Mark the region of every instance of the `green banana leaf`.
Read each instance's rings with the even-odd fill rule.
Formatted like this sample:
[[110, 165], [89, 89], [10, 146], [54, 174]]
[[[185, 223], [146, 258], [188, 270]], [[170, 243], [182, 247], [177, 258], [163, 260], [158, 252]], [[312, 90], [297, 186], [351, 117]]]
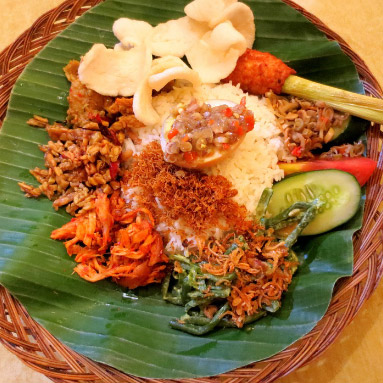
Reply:
[[[107, 0], [78, 19], [38, 54], [21, 75], [14, 88], [7, 115], [0, 136], [0, 281], [26, 308], [33, 318], [69, 347], [95, 360], [108, 364], [133, 375], [155, 378], [178, 378], [212, 376], [268, 357], [282, 350], [310, 331], [323, 316], [330, 302], [334, 284], [341, 277], [351, 275], [353, 263], [352, 234], [360, 227], [363, 213], [363, 199], [359, 211], [351, 221], [337, 230], [323, 235], [300, 239], [297, 249], [302, 263], [279, 312], [262, 319], [243, 330], [233, 329], [222, 329], [203, 337], [196, 337], [171, 329], [168, 324], [169, 320], [182, 314], [182, 308], [166, 303], [161, 299], [158, 285], [127, 292], [110, 282], [88, 283], [72, 273], [75, 262], [66, 254], [63, 244], [49, 239], [50, 232], [68, 221], [69, 217], [64, 211], [54, 211], [47, 199], [34, 200], [25, 198], [17, 186], [17, 182], [35, 183], [28, 169], [43, 165], [43, 156], [37, 147], [48, 139], [45, 131], [30, 127], [25, 122], [34, 114], [45, 116], [52, 120], [63, 120], [66, 114], [69, 85], [61, 70], [70, 59], [77, 59], [89, 49], [93, 43], [103, 43], [110, 47], [117, 41], [111, 31], [113, 21], [122, 16], [146, 20], [154, 25], [167, 19], [182, 17], [185, 0]], [[245, 2], [254, 10], [257, 29], [255, 48], [273, 53], [295, 68], [300, 76], [358, 92], [364, 92], [354, 66], [341, 51], [336, 42], [331, 42], [302, 16], [279, 0], [254, 0]]]

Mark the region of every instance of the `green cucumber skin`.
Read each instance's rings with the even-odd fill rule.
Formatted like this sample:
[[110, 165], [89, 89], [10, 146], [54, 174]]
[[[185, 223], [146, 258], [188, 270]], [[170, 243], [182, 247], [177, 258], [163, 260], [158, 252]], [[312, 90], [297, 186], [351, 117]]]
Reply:
[[359, 206], [361, 195], [361, 189], [359, 184], [355, 177], [349, 173], [339, 170], [331, 169], [306, 172], [293, 175], [277, 183], [273, 187], [273, 193], [267, 211], [268, 215], [272, 217], [276, 215], [297, 201], [310, 201], [319, 197], [326, 201], [326, 203], [314, 220], [305, 228], [301, 235], [313, 235], [323, 233], [332, 229], [348, 221], [356, 212]]
[[345, 127], [343, 131], [336, 137], [323, 147], [324, 150], [329, 150], [333, 146], [341, 145], [347, 143], [352, 143], [359, 140], [362, 135], [366, 130], [370, 124], [370, 122], [366, 120], [353, 116], [351, 116], [349, 123]]

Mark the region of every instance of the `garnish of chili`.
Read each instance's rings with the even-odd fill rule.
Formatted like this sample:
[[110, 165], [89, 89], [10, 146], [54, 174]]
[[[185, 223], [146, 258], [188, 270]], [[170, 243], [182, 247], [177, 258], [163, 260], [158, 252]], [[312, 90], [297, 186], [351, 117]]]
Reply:
[[170, 140], [174, 137], [179, 134], [179, 133], [178, 129], [174, 128], [173, 128], [169, 131], [168, 135], [168, 139]]
[[185, 160], [186, 161], [190, 163], [197, 159], [198, 155], [198, 153], [194, 151], [189, 151], [191, 152], [185, 152], [183, 155], [183, 156]]
[[110, 165], [109, 169], [111, 178], [112, 179], [114, 180], [117, 176], [119, 169], [119, 165], [120, 165], [119, 161], [115, 161], [117, 162], [111, 162]]
[[296, 146], [291, 152], [292, 155], [299, 158], [300, 157], [302, 153], [302, 149], [301, 146]]

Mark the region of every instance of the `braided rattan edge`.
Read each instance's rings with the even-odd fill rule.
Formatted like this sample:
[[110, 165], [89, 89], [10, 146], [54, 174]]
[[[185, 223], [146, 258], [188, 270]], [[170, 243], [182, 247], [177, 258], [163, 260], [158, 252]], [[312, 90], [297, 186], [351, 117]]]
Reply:
[[[378, 213], [379, 202], [383, 200], [383, 188], [378, 187], [382, 174], [383, 157], [380, 152], [380, 126], [375, 125], [368, 132], [368, 149], [370, 157], [378, 160], [378, 168], [370, 181], [367, 189], [366, 210], [363, 228], [354, 237], [355, 255], [355, 263], [352, 277], [343, 279], [337, 283], [330, 306], [325, 316], [311, 332], [283, 351], [263, 361], [223, 374], [216, 378], [194, 379], [186, 379], [182, 382], [219, 382], [229, 383], [256, 382], [269, 383], [301, 366], [321, 354], [350, 322], [377, 286], [383, 272], [383, 257], [381, 253], [383, 214]], [[25, 364], [56, 382], [97, 382], [101, 381], [110, 383], [125, 382], [153, 382], [154, 380], [143, 379], [126, 375], [108, 366], [94, 362], [70, 349], [61, 343], [31, 318], [23, 307], [5, 288], [0, 286], [0, 342], [11, 352], [18, 356]], [[11, 90], [16, 80], [26, 65], [48, 42], [86, 10], [103, 0], [67, 0], [63, 4], [40, 17], [37, 21], [12, 44], [0, 54], [0, 121], [4, 119]], [[366, 92], [377, 97], [382, 97], [383, 93], [377, 81], [360, 57], [352, 51], [342, 38], [330, 30], [317, 18], [289, 0], [283, 1], [299, 11], [330, 38], [336, 40], [353, 61], [362, 79]]]

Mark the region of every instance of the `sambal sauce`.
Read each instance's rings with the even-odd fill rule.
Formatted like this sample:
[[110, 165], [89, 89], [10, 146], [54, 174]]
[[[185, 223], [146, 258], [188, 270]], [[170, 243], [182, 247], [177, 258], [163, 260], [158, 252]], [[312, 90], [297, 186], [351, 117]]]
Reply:
[[224, 152], [228, 151], [244, 137], [244, 135], [254, 128], [254, 116], [252, 112], [246, 108], [246, 99], [244, 96], [239, 105], [228, 101], [219, 101], [219, 105], [213, 106], [208, 103], [198, 104], [196, 100], [191, 101], [187, 106], [178, 105], [173, 111], [166, 123], [164, 133], [166, 144], [163, 148], [166, 161], [172, 163], [188, 163], [192, 165], [194, 161], [200, 161], [204, 159], [208, 159], [213, 156], [217, 156], [218, 152]]

